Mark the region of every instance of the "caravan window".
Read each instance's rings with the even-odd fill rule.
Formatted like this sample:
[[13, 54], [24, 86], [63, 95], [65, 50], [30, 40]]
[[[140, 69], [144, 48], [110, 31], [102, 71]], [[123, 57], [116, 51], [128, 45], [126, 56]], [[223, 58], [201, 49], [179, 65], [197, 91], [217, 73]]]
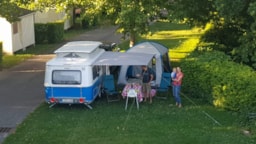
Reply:
[[53, 70], [52, 77], [52, 83], [55, 84], [72, 85], [76, 85], [81, 84], [81, 71], [77, 70], [55, 70], [54, 72]]

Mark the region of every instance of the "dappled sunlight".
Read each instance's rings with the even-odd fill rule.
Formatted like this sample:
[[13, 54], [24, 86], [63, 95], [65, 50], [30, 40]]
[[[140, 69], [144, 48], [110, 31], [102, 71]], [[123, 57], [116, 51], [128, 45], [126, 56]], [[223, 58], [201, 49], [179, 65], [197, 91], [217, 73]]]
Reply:
[[178, 46], [174, 48], [170, 49], [169, 50], [170, 60], [173, 61], [177, 61], [186, 57], [187, 56], [196, 49], [196, 47], [200, 40], [200, 37], [196, 38], [191, 38], [185, 41]]
[[170, 61], [179, 61], [187, 56], [196, 49], [198, 43], [199, 43], [201, 35], [208, 29], [209, 29], [209, 27], [208, 25], [205, 29], [199, 28], [196, 27], [191, 29], [173, 30], [160, 30], [150, 34], [146, 35], [143, 36], [143, 38], [150, 40], [156, 40], [154, 41], [162, 42], [166, 43], [169, 47], [168, 46], [169, 50]]
[[166, 39], [186, 39], [194, 37], [200, 37], [201, 35], [204, 31], [202, 29], [198, 28], [193, 28], [195, 29], [187, 30], [179, 30], [163, 31], [155, 32], [154, 34], [150, 34], [143, 37], [145, 38], [153, 40]]
[[226, 101], [226, 97], [224, 96], [220, 96], [222, 92], [226, 91], [228, 86], [226, 85], [217, 85], [213, 86], [213, 96], [216, 95], [214, 98], [213, 103], [215, 107], [219, 107], [223, 108], [225, 105]]
[[214, 106], [219, 107], [224, 107], [225, 97], [219, 97], [219, 98], [213, 101]]

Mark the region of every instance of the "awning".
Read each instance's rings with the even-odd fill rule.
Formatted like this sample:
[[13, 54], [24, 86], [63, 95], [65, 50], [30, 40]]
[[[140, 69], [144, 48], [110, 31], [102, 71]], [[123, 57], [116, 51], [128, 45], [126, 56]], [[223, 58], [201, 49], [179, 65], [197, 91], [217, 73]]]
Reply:
[[93, 64], [94, 65], [101, 65], [114, 66], [131, 65], [148, 65], [151, 60], [152, 59], [154, 55], [153, 54], [137, 53], [128, 53], [114, 52], [110, 52], [106, 51], [99, 57], [96, 60]]

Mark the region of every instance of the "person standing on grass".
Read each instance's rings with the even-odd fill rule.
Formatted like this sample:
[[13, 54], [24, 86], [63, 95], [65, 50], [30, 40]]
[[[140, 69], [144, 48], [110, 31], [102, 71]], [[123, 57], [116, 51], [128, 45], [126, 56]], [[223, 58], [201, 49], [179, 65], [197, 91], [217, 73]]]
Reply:
[[172, 79], [173, 83], [172, 81], [173, 91], [173, 95], [175, 99], [176, 103], [176, 106], [181, 107], [182, 107], [180, 95], [181, 86], [183, 77], [184, 76], [182, 72], [180, 67], [177, 67], [176, 70], [177, 70], [176, 75], [176, 77]]
[[142, 66], [142, 90], [144, 98], [144, 101], [147, 101], [148, 96], [150, 100], [150, 103], [152, 103], [151, 88], [151, 81], [152, 81], [154, 77], [152, 69], [151, 69], [146, 66]]

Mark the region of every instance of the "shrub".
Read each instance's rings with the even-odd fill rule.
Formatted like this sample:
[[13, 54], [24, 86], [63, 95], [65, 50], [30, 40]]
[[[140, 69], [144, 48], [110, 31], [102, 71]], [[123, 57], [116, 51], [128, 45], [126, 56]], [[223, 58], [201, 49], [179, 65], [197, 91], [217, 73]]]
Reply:
[[83, 19], [82, 20], [82, 28], [85, 29], [89, 28], [89, 20], [85, 18]]
[[81, 20], [82, 28], [85, 29], [92, 27], [93, 27], [99, 24], [99, 19], [100, 19], [98, 15], [94, 15], [93, 13], [93, 15], [89, 14], [87, 14], [83, 16]]
[[202, 37], [202, 39], [206, 42], [211, 42], [216, 44], [217, 45], [213, 48], [216, 50], [219, 50], [224, 52], [227, 54], [231, 52], [229, 51], [232, 51], [235, 46], [236, 48], [239, 44], [239, 40], [238, 42], [239, 37], [242, 33], [240, 29], [236, 27], [231, 24], [228, 23], [221, 26], [216, 26], [211, 29], [207, 31], [206, 32]]
[[53, 43], [60, 42], [64, 37], [64, 23], [62, 22], [55, 22], [53, 23], [39, 24], [35, 24], [35, 40], [37, 44], [49, 43]]
[[46, 24], [38, 23], [36, 24], [35, 25], [35, 41], [38, 45], [39, 44], [47, 43], [47, 35], [48, 25]]
[[201, 98], [206, 101], [218, 107], [224, 108], [230, 110], [237, 111], [245, 109], [249, 110], [253, 108], [256, 104], [256, 100], [255, 96], [256, 90], [256, 76], [255, 72], [252, 68], [232, 62], [230, 58], [221, 52], [213, 51], [201, 53], [202, 52], [196, 52], [186, 59], [181, 62], [181, 66], [184, 72], [185, 76], [183, 82], [183, 91], [192, 97]]
[[54, 23], [50, 23], [46, 24], [48, 25], [47, 35], [48, 33], [47, 37], [48, 43], [54, 43], [62, 41], [64, 37], [64, 23], [62, 22], [56, 22]]

